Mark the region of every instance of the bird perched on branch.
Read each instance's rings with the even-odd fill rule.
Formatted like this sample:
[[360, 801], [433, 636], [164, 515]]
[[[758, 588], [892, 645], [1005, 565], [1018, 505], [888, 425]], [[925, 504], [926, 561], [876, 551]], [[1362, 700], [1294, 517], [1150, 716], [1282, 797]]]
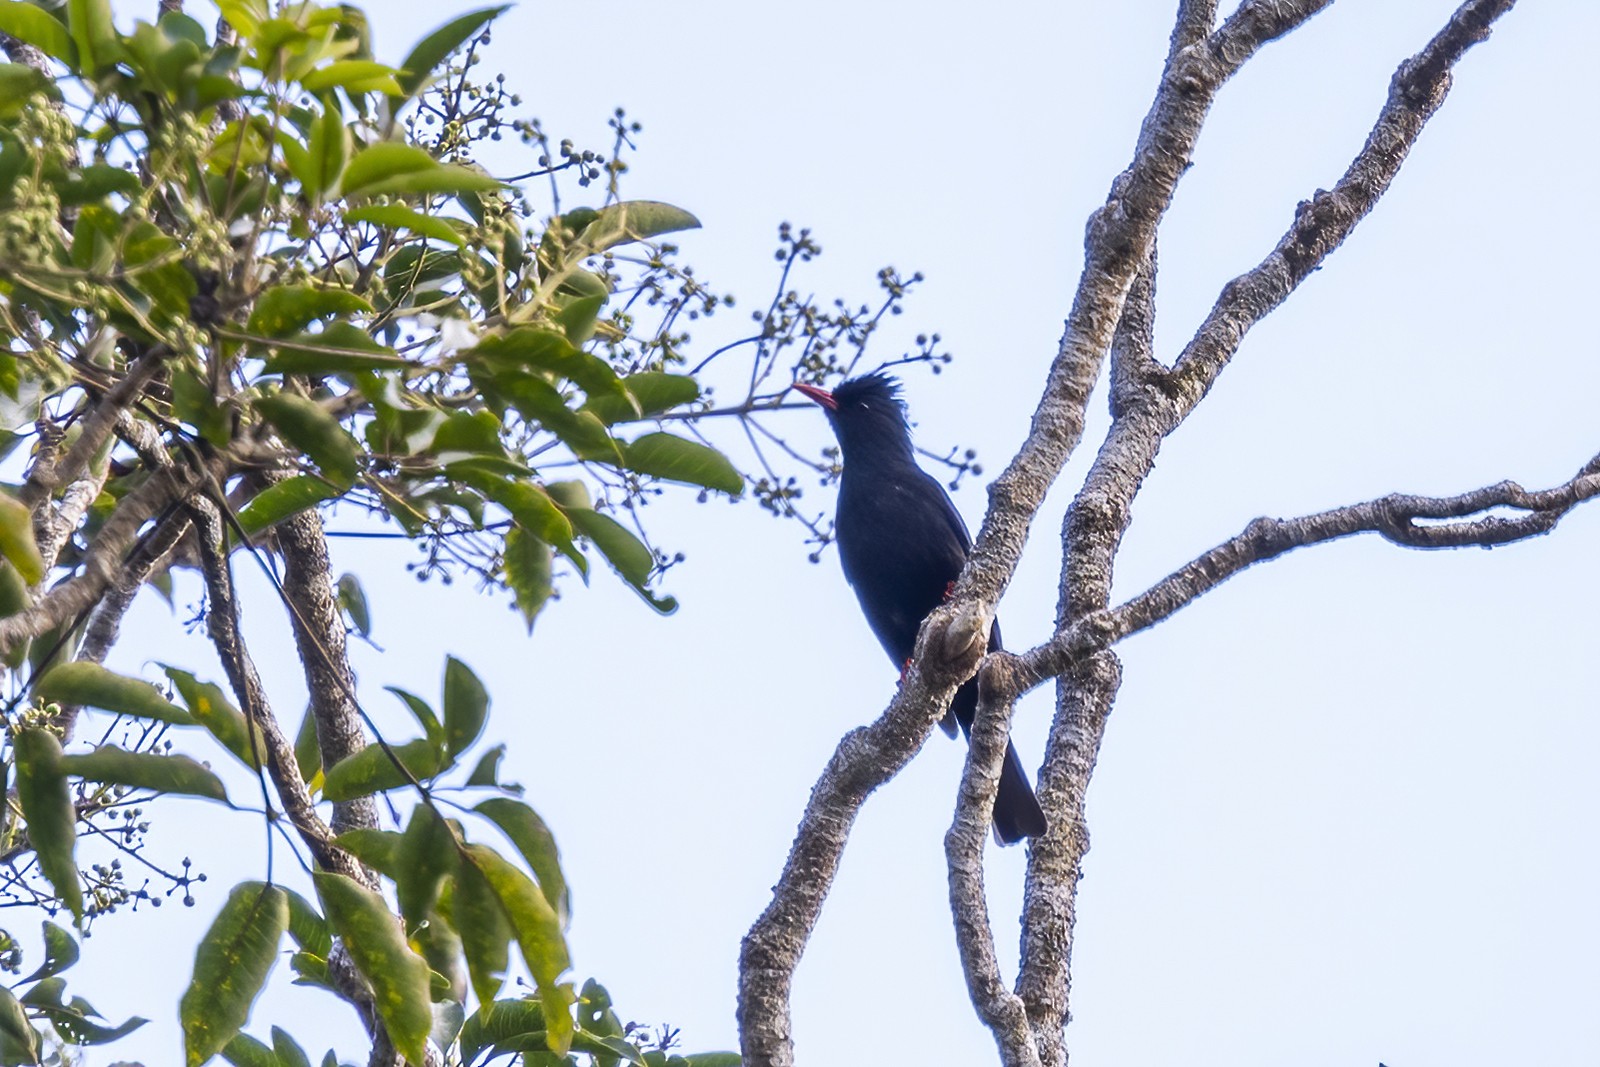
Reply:
[[[843, 463], [835, 526], [843, 572], [856, 593], [870, 627], [897, 667], [910, 661], [921, 623], [947, 596], [971, 549], [970, 535], [941, 484], [917, 465], [897, 381], [879, 373], [843, 381], [832, 392], [804, 383], [793, 387], [824, 408], [840, 445]], [[1044, 833], [1047, 824], [1014, 747], [1008, 742], [994, 809], [994, 835], [1003, 845]], [[961, 685], [941, 726], [952, 737], [958, 726], [969, 734], [976, 710], [977, 679]], [[997, 621], [990, 633], [989, 651], [1001, 648]]]

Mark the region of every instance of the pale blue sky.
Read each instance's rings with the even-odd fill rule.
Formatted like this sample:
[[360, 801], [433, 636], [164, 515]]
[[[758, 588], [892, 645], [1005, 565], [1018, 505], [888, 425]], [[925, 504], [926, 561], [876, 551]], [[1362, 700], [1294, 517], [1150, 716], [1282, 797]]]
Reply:
[[[1126, 676], [1089, 802], [1093, 842], [1080, 899], [1070, 1044], [1078, 1064], [1584, 1066], [1600, 1059], [1600, 881], [1596, 624], [1600, 510], [1590, 506], [1546, 539], [1499, 550], [1420, 555], [1368, 539], [1313, 549], [1247, 574], [1122, 649]], [[766, 298], [778, 221], [812, 226], [826, 250], [801, 286], [864, 300], [884, 263], [928, 275], [881, 354], [936, 329], [959, 359], [942, 377], [909, 372], [906, 389], [923, 443], [972, 445], [995, 472], [1022, 439], [1080, 267], [1082, 224], [1128, 158], [1166, 48], [1170, 4], [622, 2], [519, 6], [499, 23], [490, 57], [552, 134], [600, 147], [613, 105], [646, 124], [626, 192], [690, 208], [705, 226], [680, 242], [699, 272], [752, 307]], [[575, 973], [607, 982], [624, 1017], [682, 1026], [688, 1049], [731, 1047], [738, 940], [767, 900], [810, 786], [843, 731], [880, 713], [895, 683], [831, 557], [810, 566], [797, 530], [746, 506], [693, 506], [686, 493], [654, 509], [657, 535], [689, 556], [666, 584], [683, 609], [661, 620], [605, 574], [550, 607], [531, 640], [499, 600], [406, 578], [404, 547], [342, 543], [338, 564], [364, 576], [383, 652], [356, 650], [367, 703], [387, 712], [384, 683], [436, 694], [445, 654], [463, 656], [488, 682], [513, 777], [555, 830], [573, 889]], [[1459, 67], [1456, 87], [1379, 209], [1286, 307], [1258, 327], [1201, 410], [1171, 440], [1139, 500], [1117, 578], [1129, 596], [1261, 514], [1294, 515], [1400, 490], [1447, 493], [1511, 477], [1537, 488], [1563, 480], [1599, 448], [1595, 330], [1594, 4], [1522, 4]], [[1258, 57], [1222, 93], [1161, 237], [1159, 348], [1170, 360], [1225, 282], [1268, 251], [1301, 199], [1335, 181], [1369, 129], [1395, 66], [1441, 26], [1453, 3], [1346, 0]], [[869, 801], [796, 984], [794, 1032], [803, 1065], [992, 1063], [959, 974], [946, 906], [942, 848], [962, 750], [937, 735], [906, 773]], [[157, 1015], [138, 1036], [88, 1060], [177, 1061], [176, 1003], [196, 937], [234, 879], [261, 875], [260, 826], [195, 805], [162, 816], [151, 849], [174, 861], [189, 846], [212, 873], [197, 905], [103, 923], [71, 980], [109, 1016]], [[1097, 397], [1089, 437], [1048, 502], [1001, 614], [1012, 647], [1044, 640], [1053, 620], [1059, 520], [1106, 421]], [[287, 1025], [317, 1057], [330, 1042], [355, 1059], [353, 1016], [321, 994], [288, 989], [285, 965], [250, 1026]], [[297, 721], [304, 694], [278, 609], [260, 583], [246, 584], [257, 657], [281, 715]], [[159, 603], [142, 603], [116, 664], [212, 662]], [[397, 61], [416, 38], [470, 4], [374, 4], [378, 57]], [[992, 850], [988, 884], [1009, 980], [1024, 855]], [[1032, 772], [1053, 705], [1042, 691], [1020, 708], [1014, 737]], [[695, 328], [706, 349], [745, 323], [742, 312]], [[820, 441], [823, 419], [796, 411], [792, 432]], [[975, 486], [955, 498], [975, 526], [985, 499]], [[508, 144], [505, 169], [528, 169]]]

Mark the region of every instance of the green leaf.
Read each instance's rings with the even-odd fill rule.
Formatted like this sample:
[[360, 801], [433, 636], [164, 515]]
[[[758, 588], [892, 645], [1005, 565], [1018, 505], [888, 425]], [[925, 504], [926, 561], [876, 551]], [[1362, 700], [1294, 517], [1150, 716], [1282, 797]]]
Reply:
[[195, 720], [187, 712], [168, 701], [157, 687], [145, 681], [123, 676], [92, 662], [75, 661], [50, 668], [35, 684], [34, 693], [38, 701], [100, 708], [114, 713], [181, 725], [196, 725]]
[[500, 5], [463, 14], [423, 38], [411, 51], [402, 64], [402, 73], [396, 78], [405, 97], [415, 96], [425, 84], [430, 74], [452, 53], [476, 34], [490, 21], [508, 9], [510, 5]]
[[0, 6], [0, 31], [36, 47], [48, 55], [70, 66], [75, 65], [76, 51], [67, 27], [36, 4], [6, 0]]
[[92, 75], [113, 64], [120, 58], [122, 50], [113, 24], [110, 0], [67, 0], [68, 28], [76, 48], [79, 72]]
[[248, 1034], [238, 1033], [221, 1051], [222, 1057], [234, 1067], [283, 1067], [275, 1051], [270, 1047]]
[[[326, 771], [324, 797], [332, 801], [349, 800], [405, 785], [409, 780], [380, 745], [370, 745], [364, 749], [342, 760]], [[448, 768], [450, 764], [436, 746], [426, 739], [419, 739], [390, 747], [393, 753], [417, 781], [427, 781]]]
[[311, 1067], [309, 1059], [304, 1051], [291, 1035], [278, 1026], [272, 1026], [271, 1031], [274, 1053], [282, 1067]]
[[[9, 119], [17, 116], [35, 94], [43, 94], [52, 98], [59, 98], [59, 93], [50, 77], [43, 72], [27, 65], [0, 62], [0, 114]], [[13, 158], [21, 153], [13, 153]]]
[[424, 730], [426, 737], [442, 749], [444, 738], [444, 729], [430, 706], [419, 697], [405, 690], [389, 685], [386, 690], [400, 699]]
[[28, 507], [11, 495], [0, 491], [0, 553], [29, 585], [40, 583], [46, 575], [46, 565], [39, 551], [34, 537], [31, 512]]
[[[68, 181], [59, 186], [62, 205], [79, 206], [102, 200], [107, 196], [114, 193], [130, 198], [139, 195], [144, 188], [136, 173], [124, 168], [107, 164], [93, 164], [82, 168]], [[21, 3], [14, 5], [27, 10], [38, 11], [31, 4]]]
[[490, 1003], [503, 984], [509, 964], [509, 944], [513, 935], [510, 923], [491, 886], [479, 869], [471, 863], [461, 863], [441, 902], [441, 908], [461, 938], [473, 990], [482, 1003]]
[[226, 21], [244, 38], [254, 38], [259, 31], [261, 24], [271, 18], [266, 0], [216, 0], [217, 5]]
[[343, 832], [334, 838], [334, 842], [365, 865], [396, 881], [401, 876], [401, 866], [399, 856], [402, 835], [398, 832], [367, 828], [358, 828]]
[[346, 573], [339, 578], [337, 585], [339, 603], [349, 617], [357, 632], [364, 638], [369, 637], [371, 630], [371, 617], [368, 602], [360, 582], [354, 574]]
[[569, 508], [564, 512], [577, 532], [590, 540], [622, 578], [636, 588], [643, 588], [649, 581], [655, 566], [655, 559], [650, 550], [635, 535], [609, 516], [591, 509]]
[[387, 230], [408, 229], [422, 236], [461, 246], [465, 244], [465, 238], [443, 217], [426, 215], [402, 204], [390, 203], [379, 205], [369, 205], [345, 211], [344, 218], [346, 222], [368, 222]]
[[351, 374], [359, 371], [391, 370], [412, 365], [391, 348], [377, 342], [361, 328], [349, 322], [334, 322], [318, 333], [304, 333], [272, 342], [264, 368], [267, 373]]
[[443, 699], [444, 727], [447, 751], [452, 757], [460, 755], [476, 741], [482, 732], [486, 719], [489, 698], [486, 690], [476, 675], [461, 661], [452, 656], [447, 658], [445, 673]]
[[289, 935], [301, 949], [325, 957], [332, 951], [332, 936], [327, 927], [326, 921], [309, 900], [293, 890], [284, 890], [289, 906]]
[[405, 831], [401, 837], [396, 858], [396, 897], [408, 929], [416, 929], [433, 909], [445, 880], [458, 866], [457, 841], [449, 826], [431, 806], [419, 803], [412, 812]]
[[488, 191], [502, 188], [503, 184], [485, 174], [459, 165], [442, 164], [421, 148], [395, 142], [378, 142], [365, 148], [351, 159], [342, 179], [342, 192], [346, 195], [375, 196], [385, 194], [456, 193], [467, 191]]
[[76, 941], [66, 929], [45, 920], [42, 924], [44, 958], [39, 967], [23, 981], [34, 982], [53, 976], [71, 967], [80, 957], [79, 947]]
[[569, 341], [574, 345], [581, 345], [587, 342], [595, 333], [598, 313], [608, 297], [601, 295], [594, 295], [573, 299], [554, 316]]
[[497, 825], [513, 843], [533, 872], [545, 897], [555, 912], [562, 928], [566, 928], [570, 920], [570, 891], [560, 866], [559, 855], [554, 838], [545, 822], [525, 803], [507, 798], [490, 798], [473, 809]]
[[248, 767], [256, 770], [259, 766], [259, 754], [265, 752], [265, 743], [240, 710], [232, 706], [219, 687], [212, 683], [200, 682], [191, 672], [164, 665], [165, 672], [177, 688], [185, 703], [191, 716], [215, 736], [226, 749]]
[[337, 315], [372, 312], [373, 308], [366, 300], [348, 290], [323, 288], [307, 285], [280, 285], [266, 290], [257, 300], [248, 324], [249, 331], [264, 337], [282, 338], [301, 330], [317, 320]]
[[[100, 1045], [116, 1041], [144, 1025], [148, 1020], [135, 1016], [114, 1027], [100, 1024], [88, 1017], [94, 1013], [81, 999], [74, 997], [73, 1006], [39, 1006], [39, 1011], [66, 1043], [76, 1045]], [[84, 1005], [84, 1010], [78, 1010], [77, 1005]]]
[[529, 480], [476, 475], [470, 472], [462, 472], [462, 479], [509, 512], [519, 525], [542, 540], [564, 548], [571, 555], [574, 526], [541, 486]]
[[460, 1035], [462, 1058], [464, 1063], [476, 1063], [484, 1050], [527, 1035], [537, 1035], [542, 1043], [545, 1028], [542, 1006], [535, 998], [511, 1000], [484, 1000], [479, 1009], [467, 1020]]
[[614, 396], [631, 406], [632, 398], [609, 363], [603, 359], [580, 350], [562, 333], [540, 327], [522, 326], [501, 334], [485, 338], [473, 348], [463, 353], [464, 358], [484, 360], [505, 369], [531, 368], [551, 372], [578, 384], [589, 397]]
[[598, 252], [622, 243], [647, 239], [669, 233], [700, 227], [700, 222], [693, 214], [671, 205], [650, 201], [627, 201], [601, 209], [596, 218], [579, 234], [579, 241], [591, 252]]
[[700, 443], [665, 433], [648, 433], [623, 446], [624, 464], [629, 470], [659, 478], [702, 486], [737, 496], [743, 491], [743, 477], [733, 465], [718, 451]]
[[682, 1067], [742, 1067], [743, 1061], [739, 1053], [733, 1052], [722, 1051], [693, 1054], [682, 1057], [683, 1063]]
[[297, 733], [294, 745], [294, 753], [297, 767], [303, 780], [310, 785], [322, 769], [320, 746], [313, 709], [308, 705]]
[[470, 787], [476, 786], [500, 788], [499, 774], [499, 765], [506, 753], [506, 745], [502, 743], [493, 747], [481, 757], [465, 784]]
[[269, 486], [252, 498], [237, 514], [238, 521], [247, 534], [254, 535], [323, 501], [342, 494], [343, 490], [319, 476], [303, 474], [294, 476]]
[[344, 489], [353, 484], [360, 470], [361, 446], [324, 407], [312, 399], [293, 393], [282, 392], [256, 399], [254, 407], [271, 422], [283, 438], [309, 456], [327, 477]]
[[412, 1063], [422, 1064], [432, 1021], [429, 990], [429, 969], [425, 961], [409, 949], [402, 932], [381, 896], [340, 875], [323, 872], [313, 876], [332, 928], [340, 937], [356, 967], [373, 989], [374, 1005], [395, 1048]]
[[206, 382], [192, 369], [180, 366], [174, 370], [171, 381], [173, 415], [179, 420], [194, 427], [207, 440], [220, 447], [226, 447], [232, 439], [233, 421], [229, 411], [218, 404], [216, 394]]
[[506, 585], [512, 590], [517, 608], [522, 614], [531, 633], [535, 618], [553, 593], [552, 566], [552, 551], [551, 546], [517, 525], [507, 532], [504, 544], [503, 562]]
[[541, 891], [527, 875], [491, 849], [481, 845], [466, 845], [467, 855], [488, 883], [510, 923], [523, 959], [541, 995], [552, 1051], [563, 1052], [573, 1029], [570, 988], [559, 985], [559, 978], [570, 966], [570, 958], [559, 918]]
[[349, 59], [339, 60], [306, 75], [301, 80], [302, 86], [313, 93], [333, 88], [342, 88], [352, 94], [379, 92], [394, 96], [403, 95], [395, 76], [398, 72], [392, 67], [370, 60]]
[[288, 925], [289, 909], [284, 892], [262, 882], [245, 882], [235, 887], [196, 951], [193, 978], [179, 1005], [185, 1040], [186, 1067], [198, 1067], [226, 1047], [248, 1019], [251, 1005], [259, 994], [277, 956], [279, 942]]
[[82, 893], [74, 857], [76, 815], [66, 777], [60, 765], [62, 756], [60, 743], [52, 732], [40, 727], [27, 727], [18, 732], [13, 740], [17, 779], [17, 792], [30, 839], [38, 858], [40, 869], [56, 893], [81, 925], [84, 913]]
[[0, 1056], [6, 1064], [17, 1064], [40, 1063], [40, 1035], [34, 1030], [22, 1005], [8, 988], [0, 987]]
[[89, 753], [63, 756], [60, 763], [63, 770], [88, 780], [154, 790], [161, 793], [192, 795], [227, 802], [227, 796], [221, 780], [211, 771], [188, 756], [132, 752], [110, 745], [103, 745]]
[[582, 410], [590, 411], [607, 424], [648, 417], [694, 401], [700, 396], [699, 385], [692, 377], [661, 372], [642, 372], [622, 378], [622, 384], [633, 399], [633, 404], [612, 396], [601, 396], [590, 399]]
[[302, 177], [302, 184], [310, 186], [307, 191], [314, 201], [319, 200], [324, 192], [337, 187], [350, 157], [351, 136], [337, 101], [331, 95], [324, 99], [322, 112], [312, 126], [308, 136], [306, 166], [310, 178]]

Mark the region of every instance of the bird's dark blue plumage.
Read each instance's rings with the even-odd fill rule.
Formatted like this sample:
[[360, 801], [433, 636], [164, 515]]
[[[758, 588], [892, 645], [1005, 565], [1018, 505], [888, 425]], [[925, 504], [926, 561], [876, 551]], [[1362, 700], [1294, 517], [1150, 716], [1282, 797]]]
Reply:
[[[840, 445], [843, 461], [836, 520], [836, 537], [844, 572], [856, 594], [870, 627], [897, 667], [911, 658], [922, 621], [943, 601], [965, 563], [971, 544], [965, 525], [941, 484], [916, 464], [904, 408], [894, 379], [876, 373], [844, 381], [830, 393], [814, 386], [796, 385], [797, 389], [824, 407]], [[1004, 844], [1044, 833], [1046, 823], [1014, 747], [1008, 745], [994, 811], [996, 837]], [[947, 734], [970, 731], [976, 707], [976, 680], [969, 681], [957, 691], [943, 726]], [[989, 649], [1001, 648], [998, 622], [991, 631]]]

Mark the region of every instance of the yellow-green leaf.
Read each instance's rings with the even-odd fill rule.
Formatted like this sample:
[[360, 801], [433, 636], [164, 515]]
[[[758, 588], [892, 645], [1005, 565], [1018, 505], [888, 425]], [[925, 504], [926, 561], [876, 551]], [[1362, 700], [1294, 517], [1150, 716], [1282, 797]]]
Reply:
[[34, 537], [31, 512], [22, 502], [4, 492], [0, 492], [0, 552], [11, 564], [29, 585], [37, 584], [45, 578], [46, 568]]
[[35, 850], [41, 870], [57, 895], [81, 924], [84, 913], [82, 893], [74, 857], [76, 815], [66, 777], [60, 765], [62, 756], [60, 743], [52, 732], [40, 727], [29, 727], [18, 732], [13, 741], [17, 775], [17, 794], [27, 826], [29, 838]]
[[249, 1018], [250, 1008], [265, 983], [289, 920], [288, 902], [282, 890], [262, 882], [245, 882], [235, 887], [197, 949], [192, 980], [180, 1003], [180, 1012], [185, 1038], [186, 1067], [199, 1067], [227, 1046]]
[[114, 713], [182, 725], [195, 725], [195, 720], [187, 712], [168, 701], [158, 688], [145, 681], [120, 675], [92, 662], [75, 661], [50, 668], [34, 686], [35, 697], [42, 702], [95, 707]]
[[427, 1039], [432, 1023], [428, 965], [408, 947], [398, 923], [381, 897], [342, 875], [323, 872], [313, 876], [331, 926], [341, 938], [355, 966], [372, 988], [374, 1005], [394, 1046], [414, 1065], [424, 1062]]

